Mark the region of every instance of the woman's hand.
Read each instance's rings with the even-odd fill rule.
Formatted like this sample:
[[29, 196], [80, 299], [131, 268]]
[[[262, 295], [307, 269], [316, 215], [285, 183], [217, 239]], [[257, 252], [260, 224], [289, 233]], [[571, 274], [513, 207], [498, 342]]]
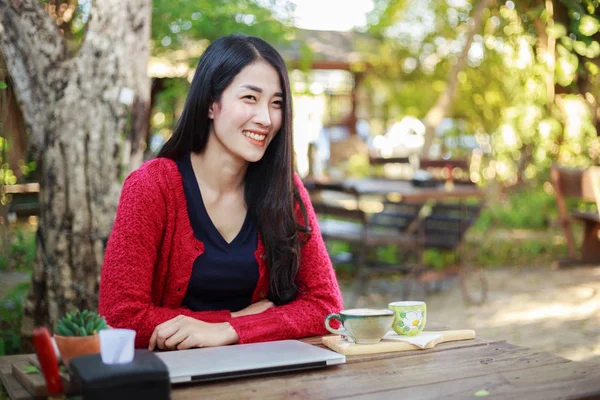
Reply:
[[213, 347], [238, 343], [239, 339], [238, 334], [228, 322], [220, 323], [208, 323], [189, 317], [182, 315], [176, 317], [157, 326], [154, 330], [149, 343], [150, 352], [156, 348], [163, 350], [181, 350], [202, 347]]
[[262, 300], [252, 304], [245, 308], [239, 311], [231, 313], [232, 317], [237, 317], [249, 315], [258, 314], [263, 312], [276, 306], [270, 301], [266, 299]]

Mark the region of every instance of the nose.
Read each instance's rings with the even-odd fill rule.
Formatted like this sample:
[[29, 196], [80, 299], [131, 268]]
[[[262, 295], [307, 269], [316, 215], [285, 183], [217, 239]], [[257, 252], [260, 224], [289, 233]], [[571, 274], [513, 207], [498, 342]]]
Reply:
[[257, 106], [256, 112], [254, 118], [253, 117], [254, 122], [262, 126], [266, 127], [270, 127], [271, 125], [271, 121], [270, 112], [268, 104], [266, 105], [261, 105]]

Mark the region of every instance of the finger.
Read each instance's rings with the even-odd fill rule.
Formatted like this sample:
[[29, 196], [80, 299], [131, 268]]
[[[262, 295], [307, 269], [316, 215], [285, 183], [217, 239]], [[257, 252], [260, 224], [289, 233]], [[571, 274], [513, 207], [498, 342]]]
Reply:
[[174, 323], [180, 320], [184, 317], [183, 315], [179, 315], [175, 317], [156, 326], [151, 336], [149, 343], [149, 350], [152, 351], [157, 347], [158, 341], [158, 335], [159, 331], [165, 332], [166, 335], [166, 333], [165, 329], [166, 329]]
[[173, 350], [176, 349], [179, 344], [184, 341], [190, 336], [188, 331], [189, 330], [184, 328], [186, 327], [181, 327], [178, 331], [166, 340], [164, 341], [164, 345], [165, 349]]
[[159, 349], [164, 350], [168, 349], [168, 348], [165, 343], [170, 337], [177, 333], [178, 329], [174, 330], [170, 329], [169, 331], [159, 331], [157, 337], [157, 341], [156, 345]]
[[187, 338], [177, 345], [177, 350], [184, 350], [198, 347], [202, 347], [202, 346], [195, 344], [194, 341], [193, 337], [190, 335], [191, 336], [187, 336]]
[[155, 328], [151, 336], [149, 343], [149, 350], [152, 351], [153, 351], [156, 345], [157, 331], [157, 329]]
[[168, 324], [164, 324], [156, 328], [157, 332], [156, 344], [159, 349], [166, 349], [164, 342], [168, 339], [178, 331], [181, 325], [181, 319], [178, 320], [175, 320]]

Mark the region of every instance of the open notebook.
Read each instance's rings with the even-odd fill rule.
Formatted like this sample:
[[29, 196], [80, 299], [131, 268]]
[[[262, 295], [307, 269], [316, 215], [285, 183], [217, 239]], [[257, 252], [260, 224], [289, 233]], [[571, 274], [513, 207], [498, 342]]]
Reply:
[[170, 378], [172, 384], [191, 382], [199, 382], [288, 371], [322, 367], [338, 364], [345, 363], [346, 359], [344, 355], [295, 340], [284, 340], [271, 342], [185, 350], [155, 353], [168, 367]]

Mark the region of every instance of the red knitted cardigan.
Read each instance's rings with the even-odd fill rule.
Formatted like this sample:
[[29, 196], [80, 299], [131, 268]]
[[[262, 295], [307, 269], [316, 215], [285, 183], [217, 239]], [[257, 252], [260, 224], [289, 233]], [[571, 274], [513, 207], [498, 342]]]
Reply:
[[[156, 326], [179, 315], [189, 316], [208, 322], [229, 322], [240, 337], [239, 343], [246, 343], [290, 339], [325, 334], [324, 319], [328, 313], [339, 312], [342, 308], [342, 297], [308, 194], [299, 177], [295, 175], [294, 179], [306, 208], [309, 225], [313, 233], [301, 249], [301, 263], [297, 278], [303, 289], [292, 302], [254, 315], [233, 318], [228, 310], [194, 312], [181, 306], [190, 279], [194, 260], [205, 251], [203, 243], [195, 239], [189, 219], [181, 175], [174, 160], [158, 158], [144, 164], [128, 176], [124, 183], [114, 224], [106, 250], [101, 275], [99, 299], [99, 311], [111, 326], [136, 330], [136, 347], [147, 347], [152, 333]], [[252, 297], [253, 304], [268, 295], [268, 270], [264, 245], [259, 236], [258, 247], [255, 253], [259, 268], [259, 278]], [[305, 224], [300, 208], [296, 203], [295, 210], [298, 220]]]

